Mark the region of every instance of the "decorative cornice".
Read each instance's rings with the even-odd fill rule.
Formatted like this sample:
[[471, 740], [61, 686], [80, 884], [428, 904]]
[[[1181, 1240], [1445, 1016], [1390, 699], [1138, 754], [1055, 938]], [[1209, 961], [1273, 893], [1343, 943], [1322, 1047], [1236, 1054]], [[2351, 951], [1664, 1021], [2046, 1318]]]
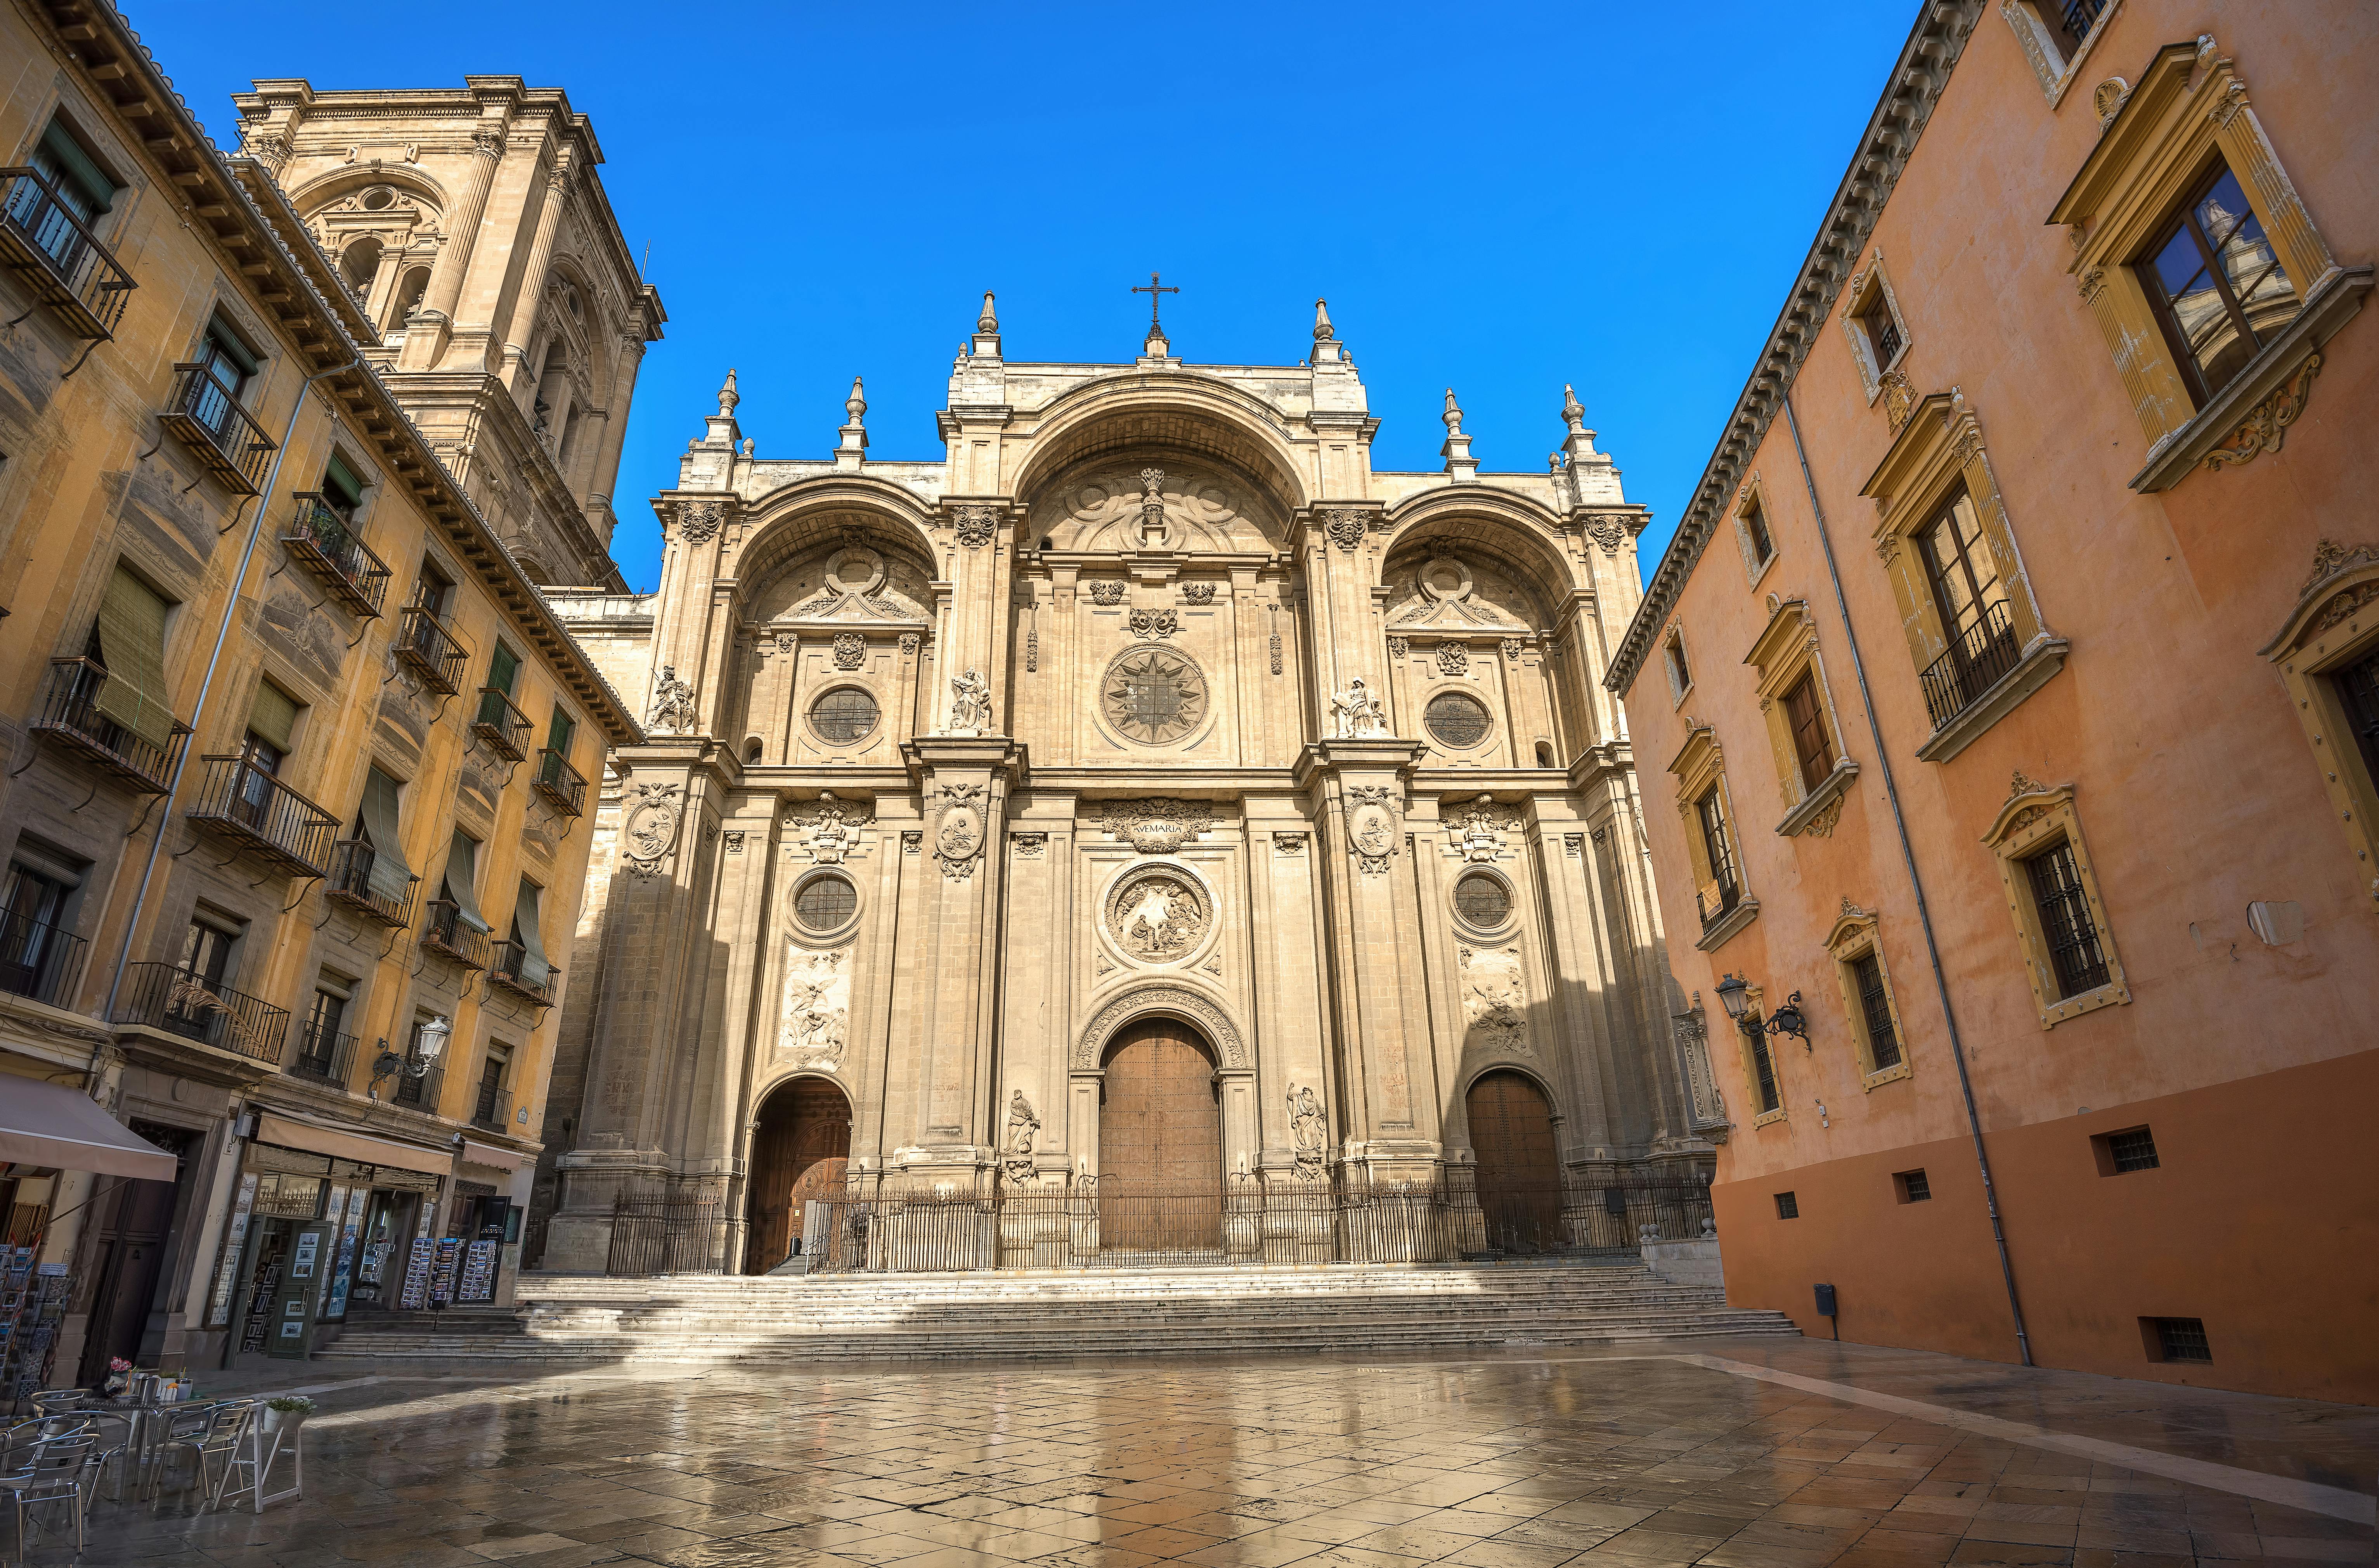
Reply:
[[1857, 269], [1865, 247], [1970, 36], [1985, 12], [1985, 0], [1942, 0], [1923, 6], [1771, 332], [1603, 680], [1607, 689], [1624, 697], [1637, 677], [1686, 582], [1724, 517], [1726, 508], [1808, 353], [1818, 339], [1842, 286]]

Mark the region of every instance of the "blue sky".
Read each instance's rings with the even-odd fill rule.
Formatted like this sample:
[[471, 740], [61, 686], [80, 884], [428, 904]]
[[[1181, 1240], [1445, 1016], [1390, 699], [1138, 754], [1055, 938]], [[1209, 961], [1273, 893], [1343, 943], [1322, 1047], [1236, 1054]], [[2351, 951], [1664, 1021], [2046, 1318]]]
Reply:
[[1139, 351], [1152, 269], [1184, 289], [1165, 305], [1175, 352], [1192, 362], [1295, 363], [1309, 348], [1312, 300], [1323, 295], [1371, 391], [1377, 468], [1438, 468], [1443, 390], [1456, 389], [1485, 468], [1538, 470], [1559, 438], [1561, 386], [1571, 381], [1633, 499], [1654, 509], [1643, 562], [1655, 562], [1803, 256], [1914, 13], [1911, 0], [1839, 0], [1833, 5], [1372, 6], [529, 6], [416, 0], [399, 11], [251, 0], [230, 26], [219, 6], [126, 0], [131, 20], [222, 146], [237, 144], [229, 95], [258, 77], [304, 77], [325, 88], [459, 86], [467, 72], [564, 87], [602, 141], [609, 194], [671, 319], [645, 361], [618, 488], [615, 551], [632, 585], [656, 581], [659, 539], [646, 498], [669, 486], [728, 366], [740, 369], [742, 426], [763, 457], [824, 457], [853, 374], [865, 376], [873, 456], [933, 459], [949, 367], [985, 288], [996, 289], [1010, 359], [1129, 360]]

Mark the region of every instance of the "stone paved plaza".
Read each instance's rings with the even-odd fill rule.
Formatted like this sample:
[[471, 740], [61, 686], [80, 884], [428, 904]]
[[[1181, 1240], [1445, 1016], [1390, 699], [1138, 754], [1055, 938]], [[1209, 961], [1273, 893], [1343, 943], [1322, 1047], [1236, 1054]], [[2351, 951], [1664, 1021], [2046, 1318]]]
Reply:
[[365, 1562], [384, 1568], [573, 1568], [605, 1562], [714, 1568], [900, 1563], [921, 1568], [1016, 1562], [1111, 1568], [1153, 1563], [1348, 1568], [1714, 1565], [1718, 1568], [2173, 1568], [2195, 1561], [2370, 1562], [2379, 1412], [1815, 1342], [1670, 1342], [1644, 1351], [1402, 1361], [1363, 1357], [994, 1364], [822, 1372], [688, 1369], [441, 1373], [417, 1365], [290, 1369], [279, 1385], [308, 1387], [322, 1405], [308, 1430], [307, 1498], [260, 1516], [99, 1504], [90, 1561], [235, 1568]]

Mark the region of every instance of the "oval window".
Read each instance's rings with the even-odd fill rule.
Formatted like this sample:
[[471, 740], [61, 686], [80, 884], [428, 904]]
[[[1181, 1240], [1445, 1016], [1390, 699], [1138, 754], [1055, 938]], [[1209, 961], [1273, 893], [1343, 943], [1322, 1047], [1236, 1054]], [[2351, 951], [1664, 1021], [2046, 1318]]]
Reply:
[[823, 739], [837, 744], [848, 744], [863, 737], [876, 729], [880, 710], [873, 694], [857, 687], [843, 687], [824, 694], [811, 708], [811, 725]]
[[1461, 692], [1443, 692], [1429, 701], [1423, 719], [1431, 737], [1449, 749], [1466, 749], [1475, 745], [1486, 736], [1491, 725], [1488, 709], [1475, 697]]
[[1500, 882], [1489, 875], [1475, 873], [1459, 879], [1455, 891], [1455, 904], [1457, 912], [1466, 923], [1482, 929], [1499, 926], [1508, 917], [1511, 906], [1508, 893]]
[[849, 923], [857, 909], [855, 887], [843, 876], [829, 874], [815, 877], [803, 885], [795, 898], [795, 918], [807, 930], [822, 933], [837, 931]]

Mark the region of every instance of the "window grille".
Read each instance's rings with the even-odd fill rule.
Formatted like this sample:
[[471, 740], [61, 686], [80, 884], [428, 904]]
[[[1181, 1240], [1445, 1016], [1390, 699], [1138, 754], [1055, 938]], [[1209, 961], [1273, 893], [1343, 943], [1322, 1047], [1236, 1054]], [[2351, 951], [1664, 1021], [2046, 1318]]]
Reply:
[[1741, 515], [1752, 549], [1755, 564], [1765, 563], [1774, 553], [1772, 537], [1765, 521], [1763, 510], [1756, 497], [1746, 501]]
[[1491, 721], [1484, 705], [1464, 693], [1444, 692], [1431, 699], [1425, 710], [1424, 720], [1431, 735], [1448, 749], [1466, 749], [1478, 743], [1487, 734]]
[[1833, 750], [1812, 676], [1805, 673], [1785, 695], [1784, 701], [1797, 763], [1805, 789], [1814, 790], [1828, 777], [1834, 766]]
[[1510, 899], [1502, 885], [1490, 876], [1474, 873], [1462, 878], [1456, 887], [1455, 899], [1457, 911], [1467, 923], [1480, 928], [1492, 928], [1503, 923], [1510, 910]]
[[1788, 1220], [1798, 1218], [1797, 1198], [1794, 1192], [1778, 1192], [1774, 1196], [1779, 1218]]
[[2210, 1363], [2213, 1359], [2207, 1336], [2202, 1320], [2192, 1318], [2158, 1318], [2152, 1320], [2157, 1338], [2162, 1359], [2168, 1361]]
[[1878, 1071], [1899, 1065], [1902, 1055], [1878, 956], [1870, 951], [1853, 961], [1853, 976], [1867, 1035], [1872, 1070]]
[[2161, 1163], [2150, 1128], [2139, 1128], [2111, 1134], [2107, 1137], [2106, 1144], [2115, 1172], [2119, 1174], [2158, 1168]]
[[2373, 786], [2379, 786], [2379, 653], [2375, 653], [2330, 677], [2349, 720], [2349, 727], [2357, 742], [2365, 771]]
[[847, 880], [838, 875], [821, 875], [804, 884], [795, 900], [796, 920], [806, 929], [822, 932], [838, 930], [850, 921], [856, 909], [855, 887]]
[[1760, 1114], [1776, 1111], [1781, 1105], [1781, 1097], [1772, 1053], [1769, 1048], [1767, 1033], [1763, 1031], [1756, 1034], [1747, 1034], [1757, 1081]]
[[2071, 844], [2063, 843], [2025, 862], [2059, 1000], [2107, 984], [2110, 976]]
[[873, 694], [856, 687], [841, 687], [822, 695], [810, 711], [813, 726], [823, 738], [836, 744], [848, 744], [870, 733], [877, 724], [880, 710]]
[[1865, 321], [1873, 349], [1878, 372], [1890, 368], [1902, 349], [1904, 340], [1899, 324], [1887, 299], [1878, 287], [1874, 302], [1865, 314]]
[[1897, 1179], [1902, 1188], [1903, 1201], [1910, 1202], [1928, 1201], [1930, 1198], [1929, 1182], [1926, 1171], [1919, 1169], [1898, 1174]]

